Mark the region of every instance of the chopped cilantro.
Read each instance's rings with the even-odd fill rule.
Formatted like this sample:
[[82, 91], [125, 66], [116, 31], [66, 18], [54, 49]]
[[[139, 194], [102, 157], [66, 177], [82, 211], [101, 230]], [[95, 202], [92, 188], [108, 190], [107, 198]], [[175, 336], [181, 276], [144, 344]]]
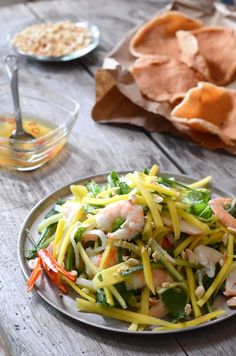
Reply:
[[121, 218], [117, 218], [113, 224], [112, 227], [112, 232], [114, 232], [118, 230], [122, 225], [125, 221], [125, 220]]
[[94, 197], [96, 197], [101, 191], [101, 186], [94, 181], [89, 181], [91, 182], [88, 182], [86, 186], [88, 190], [92, 195]]
[[161, 295], [164, 303], [168, 309], [170, 313], [170, 314], [175, 320], [176, 321], [183, 319], [185, 315], [184, 310], [187, 301], [187, 297], [185, 292], [182, 289], [172, 288], [167, 290]]
[[78, 228], [74, 236], [74, 238], [76, 242], [80, 242], [82, 240], [83, 234], [85, 230], [85, 228], [81, 226], [81, 227]]
[[120, 180], [120, 178], [118, 174], [114, 171], [112, 171], [108, 177], [108, 183], [110, 187], [117, 187], [120, 189], [116, 192], [121, 195], [128, 194], [131, 190], [127, 183]]

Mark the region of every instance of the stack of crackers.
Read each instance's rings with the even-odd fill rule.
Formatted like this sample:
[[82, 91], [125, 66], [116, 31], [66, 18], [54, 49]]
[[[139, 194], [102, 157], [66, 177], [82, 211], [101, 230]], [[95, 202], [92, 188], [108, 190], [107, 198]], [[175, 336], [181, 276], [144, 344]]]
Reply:
[[168, 103], [171, 108], [169, 119], [178, 131], [187, 135], [204, 146], [210, 148], [223, 148], [236, 155], [236, 91], [227, 87], [236, 77], [236, 33], [232, 28], [205, 26], [201, 21], [190, 18], [180, 12], [170, 11], [156, 17], [142, 26], [132, 38], [129, 44], [129, 51], [134, 58], [133, 65], [129, 68], [139, 89], [144, 97], [149, 100], [160, 103]]

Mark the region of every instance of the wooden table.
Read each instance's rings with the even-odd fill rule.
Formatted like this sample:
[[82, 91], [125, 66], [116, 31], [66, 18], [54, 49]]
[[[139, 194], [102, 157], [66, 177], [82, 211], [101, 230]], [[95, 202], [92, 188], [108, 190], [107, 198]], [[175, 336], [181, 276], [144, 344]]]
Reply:
[[[94, 74], [97, 66], [101, 65], [104, 56], [127, 31], [155, 13], [166, 1], [148, 0], [126, 1], [92, 0], [31, 2], [0, 9], [0, 31], [3, 41], [5, 34], [26, 21], [41, 19], [75, 16], [90, 19], [100, 27], [102, 34], [101, 45], [89, 58], [61, 65], [57, 64], [43, 64], [21, 60], [21, 75], [23, 80], [50, 88], [69, 95], [81, 103], [81, 112], [67, 148], [52, 162], [31, 173], [10, 172], [2, 168], [0, 178], [1, 233], [0, 304], [0, 354], [25, 355], [141, 355], [149, 354], [162, 355], [236, 355], [235, 317], [210, 328], [168, 336], [156, 336], [138, 337], [130, 335], [121, 335], [104, 331], [75, 322], [56, 311], [35, 294], [27, 294], [24, 280], [19, 267], [16, 247], [19, 229], [30, 209], [41, 199], [61, 186], [84, 176], [112, 170], [138, 169], [151, 166], [155, 162], [159, 162], [162, 170], [193, 175], [198, 178], [210, 174], [218, 186], [234, 194], [236, 189], [236, 172], [235, 157], [223, 153], [207, 151], [186, 140], [156, 133], [150, 134], [140, 129], [118, 126], [99, 125], [92, 121], [90, 114], [94, 99]], [[6, 53], [7, 47], [2, 43], [1, 54]], [[1, 67], [1, 80], [7, 81]]]

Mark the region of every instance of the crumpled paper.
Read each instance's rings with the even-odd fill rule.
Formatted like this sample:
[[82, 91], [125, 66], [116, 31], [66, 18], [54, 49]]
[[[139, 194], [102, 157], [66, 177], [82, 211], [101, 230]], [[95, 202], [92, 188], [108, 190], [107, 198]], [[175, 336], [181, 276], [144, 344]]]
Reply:
[[[95, 121], [106, 123], [121, 123], [137, 125], [144, 128], [148, 131], [170, 132], [176, 134], [184, 134], [190, 136], [194, 141], [199, 143], [205, 147], [211, 149], [223, 148], [232, 153], [236, 153], [236, 148], [227, 148], [221, 140], [213, 135], [199, 133], [190, 129], [184, 125], [170, 121], [170, 113], [173, 108], [168, 102], [155, 102], [146, 98], [142, 95], [131, 74], [128, 69], [133, 65], [135, 59], [129, 52], [129, 42], [139, 27], [133, 28], [104, 60], [103, 67], [98, 69], [96, 73], [96, 102], [92, 110], [92, 116]], [[173, 2], [156, 13], [155, 16], [159, 15], [167, 11], [174, 10], [180, 11], [193, 18], [199, 19], [207, 25], [213, 25], [230, 27], [236, 29], [236, 10], [220, 3], [216, 3], [210, 0], [202, 1], [179, 0]], [[236, 80], [225, 87], [236, 89]]]

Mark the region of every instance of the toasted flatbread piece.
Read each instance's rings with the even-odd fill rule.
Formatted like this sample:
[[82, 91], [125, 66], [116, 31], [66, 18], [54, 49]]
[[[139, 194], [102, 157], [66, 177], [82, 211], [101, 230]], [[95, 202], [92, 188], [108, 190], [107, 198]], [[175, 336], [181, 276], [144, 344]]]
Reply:
[[162, 56], [142, 56], [135, 61], [131, 71], [139, 88], [143, 95], [154, 101], [168, 101], [172, 103], [179, 99], [182, 99], [187, 91], [197, 85], [198, 81], [193, 71], [185, 64], [177, 60]]
[[193, 30], [199, 28], [203, 26], [202, 22], [189, 18], [181, 13], [176, 11], [171, 11], [156, 17], [141, 27], [131, 40], [129, 48], [132, 55], [138, 57], [144, 54], [153, 55], [151, 54], [165, 55], [173, 57], [178, 58], [180, 54], [180, 51], [177, 39], [175, 35], [177, 31], [182, 30], [188, 31]]
[[181, 51], [181, 59], [189, 66], [203, 75], [206, 81], [209, 81], [218, 85], [224, 85], [230, 82], [234, 77], [236, 70], [236, 33], [233, 29], [222, 27], [204, 27], [191, 32], [181, 31], [177, 32], [176, 36], [178, 40]]
[[236, 138], [236, 90], [232, 90], [216, 86], [212, 84], [204, 82], [200, 82], [196, 88], [190, 89], [181, 103], [179, 104], [172, 110], [171, 115], [173, 121], [182, 123], [188, 126], [193, 130], [203, 133], [207, 133], [216, 135], [228, 146], [235, 146]]

